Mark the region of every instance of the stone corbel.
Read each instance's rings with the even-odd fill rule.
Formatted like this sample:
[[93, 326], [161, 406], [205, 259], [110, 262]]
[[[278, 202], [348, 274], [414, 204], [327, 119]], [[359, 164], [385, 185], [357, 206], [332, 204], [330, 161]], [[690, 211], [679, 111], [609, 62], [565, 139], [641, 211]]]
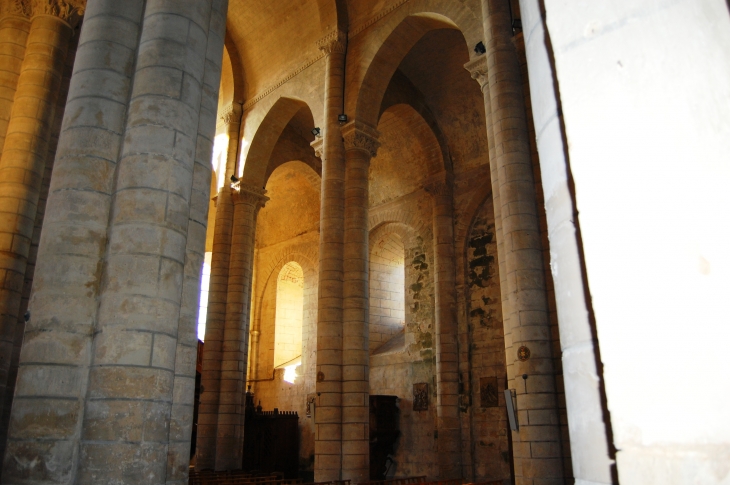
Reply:
[[233, 102], [231, 104], [225, 107], [220, 111], [219, 115], [219, 119], [217, 125], [219, 127], [229, 127], [233, 124], [240, 124], [243, 111], [241, 103]]
[[347, 40], [347, 33], [338, 30], [334, 30], [316, 42], [319, 51], [320, 49], [325, 55], [329, 55], [333, 53], [338, 53], [343, 54], [346, 52]]
[[367, 152], [370, 157], [375, 157], [380, 144], [378, 141], [380, 134], [376, 129], [364, 123], [357, 120], [353, 120], [342, 127], [341, 131], [344, 142], [345, 151], [354, 150], [361, 150]]
[[481, 89], [483, 90], [488, 81], [488, 72], [486, 60], [486, 55], [480, 55], [480, 56], [464, 64], [465, 69], [470, 72], [472, 79], [476, 80], [479, 84]]
[[453, 177], [445, 171], [443, 171], [429, 177], [423, 184], [424, 190], [434, 198], [442, 196], [451, 196], [453, 185]]
[[48, 15], [56, 17], [67, 23], [73, 28], [77, 26], [84, 14], [86, 5], [86, 0], [28, 0], [31, 6], [32, 16], [41, 15]]
[[324, 154], [323, 151], [323, 143], [324, 139], [322, 137], [318, 137], [314, 139], [310, 144], [314, 150], [315, 154], [315, 156], [321, 160]]
[[236, 204], [240, 203], [253, 206], [256, 211], [264, 207], [266, 203], [269, 199], [266, 195], [267, 190], [258, 188], [249, 184], [243, 184], [240, 180], [231, 184], [232, 193], [233, 200]]

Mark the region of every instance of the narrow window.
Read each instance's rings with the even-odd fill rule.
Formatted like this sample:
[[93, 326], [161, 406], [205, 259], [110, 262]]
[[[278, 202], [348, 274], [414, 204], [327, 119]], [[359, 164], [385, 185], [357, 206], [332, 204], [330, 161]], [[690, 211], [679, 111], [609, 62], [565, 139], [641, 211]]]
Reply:
[[296, 368], [301, 364], [302, 346], [302, 329], [304, 305], [304, 279], [302, 267], [295, 262], [288, 262], [280, 271], [277, 282], [275, 325], [274, 368], [286, 368], [284, 379], [288, 382], [293, 383], [296, 377]]

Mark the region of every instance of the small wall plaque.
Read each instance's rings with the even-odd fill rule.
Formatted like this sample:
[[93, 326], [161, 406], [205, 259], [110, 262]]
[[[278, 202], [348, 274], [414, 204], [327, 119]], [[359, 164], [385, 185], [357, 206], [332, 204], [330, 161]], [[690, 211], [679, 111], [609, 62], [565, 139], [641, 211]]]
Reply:
[[413, 386], [413, 411], [424, 411], [428, 410], [428, 383], [414, 383]]
[[498, 388], [497, 377], [481, 377], [479, 382], [480, 384], [480, 404], [482, 408], [492, 407], [496, 407], [499, 405], [498, 394]]
[[317, 372], [316, 379], [317, 382], [321, 382], [325, 380], [325, 375], [324, 373], [320, 371], [321, 372]]
[[520, 346], [517, 352], [517, 356], [519, 361], [523, 362], [527, 361], [530, 357], [531, 353], [529, 348], [525, 346]]

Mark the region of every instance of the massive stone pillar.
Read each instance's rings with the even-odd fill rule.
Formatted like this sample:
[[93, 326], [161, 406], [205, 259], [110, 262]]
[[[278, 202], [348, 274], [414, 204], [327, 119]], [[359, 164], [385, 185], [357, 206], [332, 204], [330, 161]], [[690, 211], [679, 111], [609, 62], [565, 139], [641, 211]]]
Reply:
[[[78, 455], [81, 421], [86, 393], [89, 357], [98, 303], [100, 270], [106, 245], [106, 234], [113, 189], [113, 175], [124, 134], [124, 124], [143, 9], [143, 1], [129, 3], [123, 13], [109, 3], [92, 2], [85, 15], [85, 24], [77, 52], [78, 61], [69, 91], [64, 124], [62, 130], [49, 194], [47, 216], [40, 243], [31, 306], [33, 318], [26, 328], [22, 357], [11, 420], [11, 428], [2, 477], [3, 483], [14, 483], [22, 476], [30, 483], [71, 483]], [[98, 48], [117, 38], [119, 30], [130, 33], [112, 51]], [[42, 443], [31, 423], [46, 422]], [[116, 90], [109, 91], [108, 85], [116, 85]]]
[[344, 75], [346, 44], [346, 34], [336, 30], [332, 35], [320, 40], [320, 47], [326, 55], [325, 104], [320, 230], [317, 342], [317, 366], [316, 391], [318, 396], [315, 411], [315, 481], [338, 480], [341, 474], [342, 405], [343, 274], [345, 159], [342, 137], [337, 117], [341, 112], [343, 104]]
[[[7, 386], [15, 342], [26, 270], [31, 244], [55, 111], [68, 49], [73, 30], [71, 25], [78, 12], [74, 7], [59, 11], [59, 4], [54, 2], [34, 2], [32, 8], [29, 32], [8, 122], [0, 165], [0, 416], [3, 416], [3, 407], [10, 404], [13, 390]], [[3, 20], [4, 34], [19, 34], [18, 42], [23, 40], [24, 20], [13, 18]], [[4, 56], [5, 66], [10, 71], [18, 61]], [[9, 73], [5, 80], [6, 95], [14, 77]], [[5, 437], [5, 429], [0, 429], [0, 436]], [[15, 45], [15, 55], [21, 54]], [[9, 22], [16, 28], [10, 29]]]
[[[173, 397], [169, 431], [166, 485], [187, 485], [188, 477], [195, 394], [196, 369], [198, 345], [197, 326], [198, 322], [201, 272], [204, 260], [209, 209], [212, 168], [212, 158], [222, 63], [222, 58], [228, 1], [212, 1], [211, 6], [199, 116], [188, 225], [188, 234], [177, 343]], [[233, 104], [230, 115], [223, 114], [232, 126], [240, 124], [240, 111]]]
[[238, 182], [233, 189], [234, 213], [226, 307], [225, 325], [223, 331], [216, 440], [215, 470], [240, 469], [242, 461], [246, 371], [248, 362], [248, 340], [253, 270], [256, 220], [258, 213], [268, 199], [265, 195], [265, 190]]
[[192, 411], [178, 415], [177, 405], [185, 407], [190, 398], [188, 344], [186, 296], [196, 284], [195, 257], [205, 238], [199, 227], [202, 200], [208, 198], [209, 173], [200, 170], [213, 137], [214, 117], [206, 113], [216, 104], [227, 2], [223, 0], [173, 4], [162, 0], [111, 2], [96, 0], [90, 3], [80, 42], [48, 205], [49, 223], [43, 230], [30, 309], [33, 317], [26, 330], [2, 483], [119, 483], [183, 483], [186, 479], [174, 476], [179, 467], [179, 443], [188, 440]]
[[198, 413], [198, 426], [196, 450], [196, 465], [199, 469], [214, 468], [215, 464], [221, 365], [223, 348], [231, 246], [234, 218], [234, 210], [231, 185], [231, 176], [235, 174], [240, 136], [242, 106], [238, 103], [233, 103], [220, 115], [229, 139], [223, 185], [219, 190], [216, 205], [216, 210], [206, 326], [206, 330], [201, 381], [204, 391], [200, 396], [200, 405]]
[[2, 413], [0, 417], [0, 456], [4, 455], [5, 447], [7, 440], [7, 430], [16, 380], [25, 325], [26, 312], [28, 308], [37, 257], [39, 241], [44, 220], [49, 189], [63, 116], [66, 103], [75, 56], [75, 48], [78, 43], [78, 36], [75, 34], [65, 61], [64, 72], [56, 105], [45, 162], [43, 179], [41, 185], [37, 207], [30, 250], [28, 255], [17, 323], [15, 329], [15, 340], [7, 380], [6, 401], [2, 407]]
[[436, 348], [437, 425], [438, 435], [437, 441], [438, 451], [439, 479], [462, 478], [461, 457], [461, 435], [459, 395], [458, 339], [456, 312], [456, 287], [454, 245], [452, 182], [445, 173], [441, 173], [425, 187], [433, 200], [433, 213], [434, 261]]
[[501, 244], [498, 249], [501, 273], [504, 277], [506, 303], [503, 307], [509, 388], [516, 389], [519, 431], [513, 433], [513, 450], [516, 482], [522, 484], [563, 483], [562, 458], [553, 361], [539, 227], [526, 115], [518, 57], [512, 38], [511, 20], [508, 1], [500, 0], [482, 0], [486, 50], [485, 105], [495, 155], [489, 159], [496, 172], [493, 177], [494, 192], [500, 196], [495, 202], [495, 212], [499, 213]]
[[529, 67], [530, 90], [539, 102], [533, 103], [533, 114], [539, 151], [551, 252], [551, 266], [555, 288], [561, 347], [571, 449], [572, 468], [577, 484], [613, 484], [611, 472], [613, 461], [609, 454], [610, 445], [608, 435], [610, 425], [601, 400], [603, 383], [597, 367], [598, 347], [595, 331], [591, 324], [587, 303], [590, 299], [583, 275], [583, 263], [580, 252], [577, 212], [569, 186], [570, 174], [564, 146], [564, 132], [555, 83], [555, 74], [546, 40], [544, 20], [538, 0], [521, 0], [523, 31], [531, 33], [526, 39], [526, 54]]
[[369, 447], [369, 229], [368, 225], [369, 185], [369, 160], [377, 154], [379, 133], [373, 128], [357, 121], [352, 121], [342, 128], [342, 135], [344, 140], [346, 165], [345, 180], [344, 256], [342, 386], [342, 478], [358, 483], [369, 481], [370, 464]]
[[0, 155], [3, 148], [18, 80], [20, 73], [30, 26], [29, 16], [31, 11], [27, 2], [15, 2], [5, 1], [0, 7]]

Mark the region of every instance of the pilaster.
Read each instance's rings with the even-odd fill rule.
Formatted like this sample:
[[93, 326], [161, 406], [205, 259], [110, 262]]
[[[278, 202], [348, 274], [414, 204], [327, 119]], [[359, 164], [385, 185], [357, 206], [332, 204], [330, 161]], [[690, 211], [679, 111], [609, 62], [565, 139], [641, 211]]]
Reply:
[[459, 398], [459, 377], [458, 332], [456, 314], [456, 290], [453, 217], [453, 182], [450, 174], [444, 171], [431, 177], [424, 185], [426, 192], [432, 196], [433, 206], [432, 214], [433, 222], [435, 276], [434, 274], [435, 297], [436, 353], [437, 414], [439, 478], [444, 479], [462, 478], [461, 457], [461, 428]]

